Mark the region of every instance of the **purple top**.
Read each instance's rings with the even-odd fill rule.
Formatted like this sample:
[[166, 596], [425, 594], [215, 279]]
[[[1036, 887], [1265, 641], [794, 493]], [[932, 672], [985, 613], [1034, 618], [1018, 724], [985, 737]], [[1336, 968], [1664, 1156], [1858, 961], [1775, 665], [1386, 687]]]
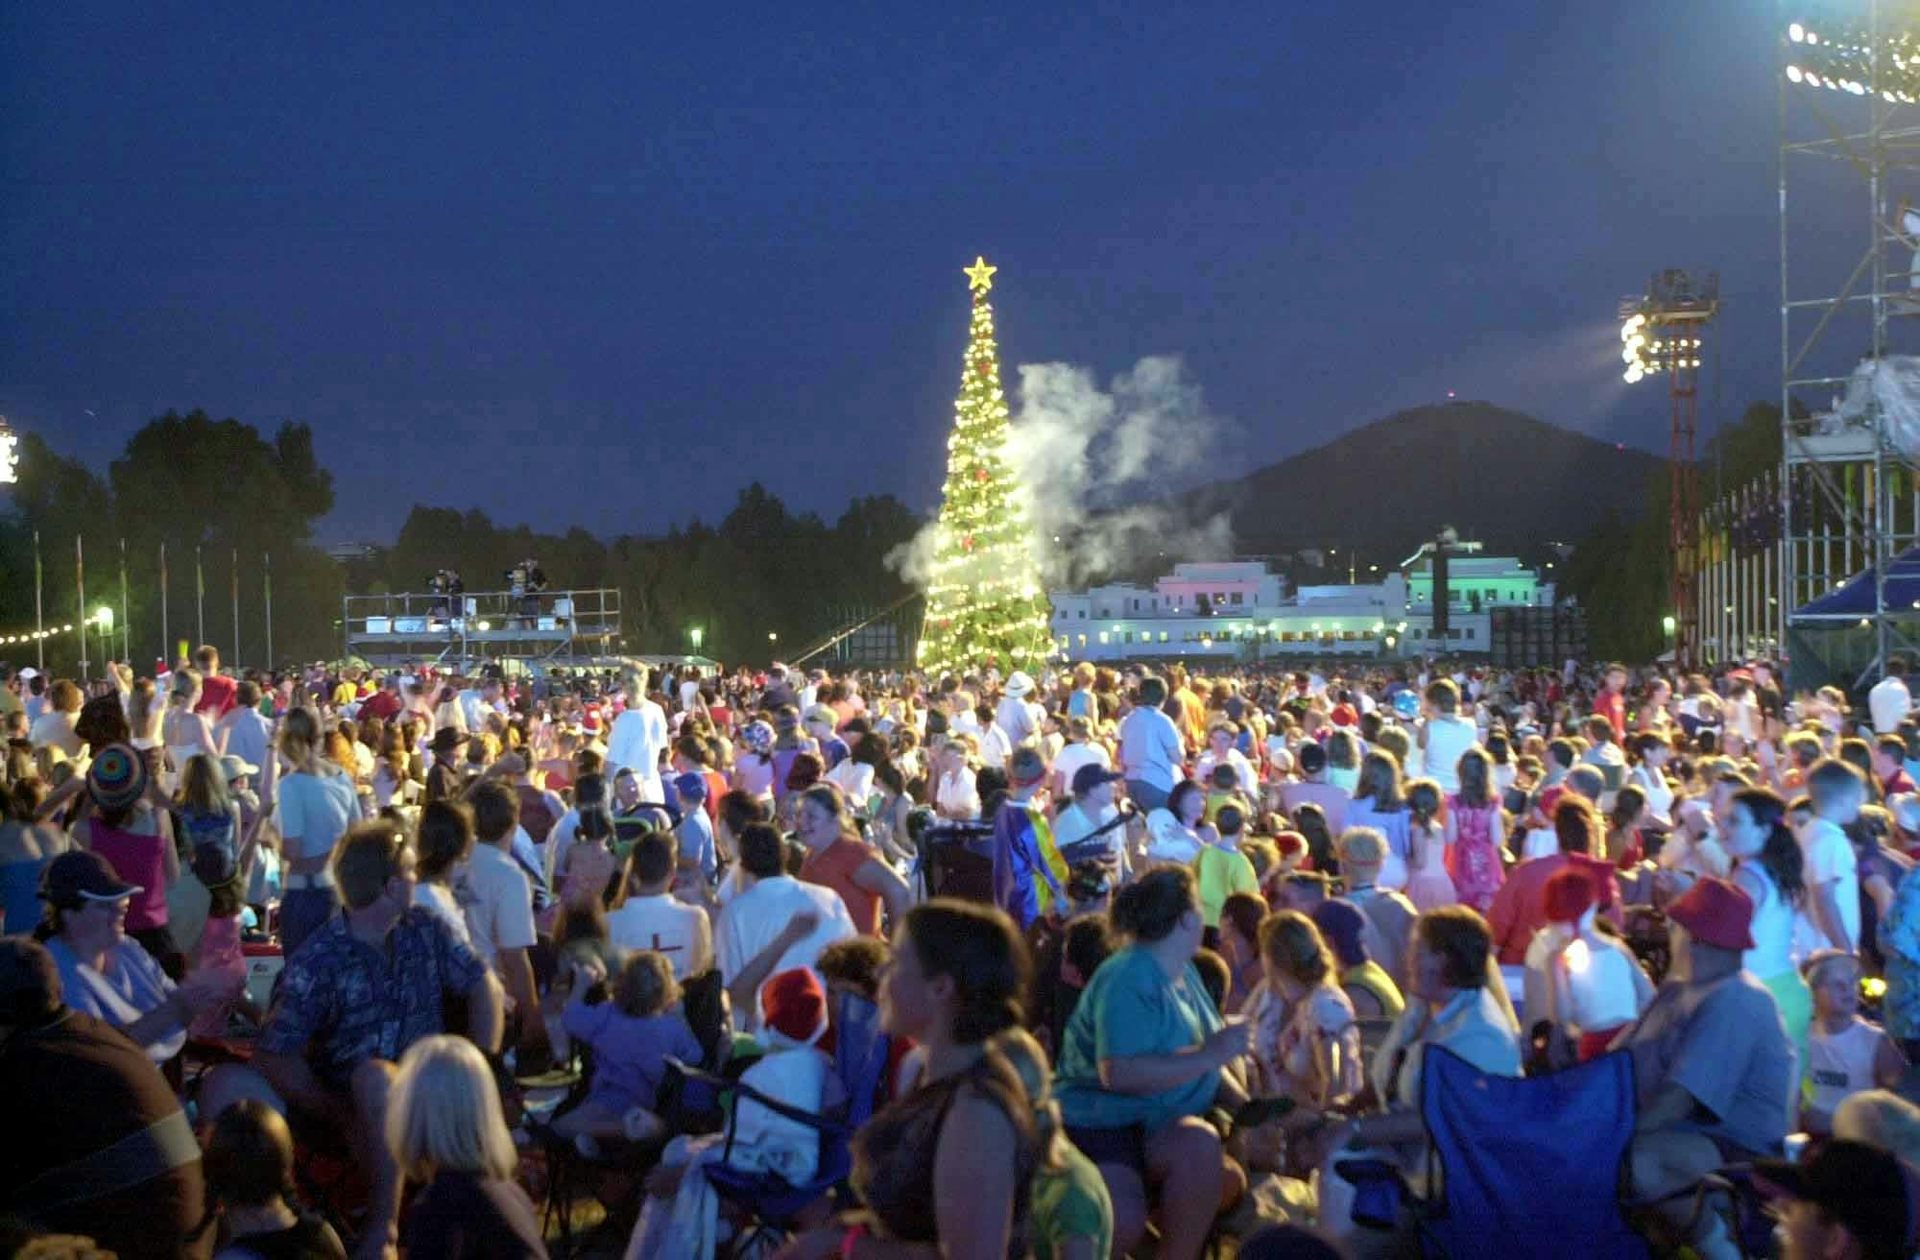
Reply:
[[690, 1064], [699, 1064], [704, 1052], [679, 1013], [642, 1017], [628, 1016], [610, 1001], [590, 1006], [574, 1000], [563, 1011], [563, 1026], [569, 1035], [590, 1045], [595, 1053], [589, 1096], [621, 1112], [631, 1107], [654, 1108], [668, 1055]]

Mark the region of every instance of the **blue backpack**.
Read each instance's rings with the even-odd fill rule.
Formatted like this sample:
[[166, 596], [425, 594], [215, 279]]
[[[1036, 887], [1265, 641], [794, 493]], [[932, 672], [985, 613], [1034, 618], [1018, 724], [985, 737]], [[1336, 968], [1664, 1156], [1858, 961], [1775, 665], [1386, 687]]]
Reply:
[[180, 825], [191, 855], [190, 868], [197, 879], [208, 888], [227, 883], [238, 874], [238, 841], [235, 813], [215, 813], [186, 809], [179, 814]]

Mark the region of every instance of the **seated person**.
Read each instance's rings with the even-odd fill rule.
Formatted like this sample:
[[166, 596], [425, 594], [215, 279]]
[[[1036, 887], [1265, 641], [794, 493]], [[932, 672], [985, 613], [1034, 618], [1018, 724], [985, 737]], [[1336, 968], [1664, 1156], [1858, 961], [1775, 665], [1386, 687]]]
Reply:
[[1582, 1063], [1606, 1051], [1619, 1031], [1645, 1011], [1654, 996], [1653, 985], [1631, 950], [1618, 937], [1597, 930], [1597, 892], [1593, 879], [1584, 868], [1567, 867], [1550, 876], [1544, 890], [1545, 925], [1537, 931], [1527, 953], [1524, 1007], [1530, 1027], [1545, 1021], [1573, 1042], [1575, 1055]]
[[1116, 896], [1111, 923], [1127, 942], [1095, 972], [1068, 1022], [1057, 1059], [1055, 1095], [1073, 1143], [1098, 1165], [1114, 1206], [1116, 1255], [1135, 1247], [1146, 1230], [1151, 1191], [1157, 1191], [1160, 1255], [1187, 1257], [1200, 1254], [1219, 1208], [1239, 1195], [1242, 1173], [1224, 1157], [1220, 1136], [1203, 1118], [1216, 1104], [1231, 1109], [1246, 1098], [1228, 1070], [1246, 1055], [1251, 1045], [1251, 1024], [1224, 1024], [1193, 963], [1204, 927], [1192, 872], [1181, 864], [1151, 867]]
[[303, 1216], [294, 1210], [294, 1147], [291, 1133], [280, 1114], [261, 1101], [246, 1098], [223, 1111], [209, 1132], [204, 1159], [209, 1199], [219, 1206], [226, 1242], [215, 1260], [345, 1260], [346, 1252], [333, 1228], [318, 1217]]
[[[1303, 1131], [1304, 1163], [1321, 1168], [1321, 1223], [1334, 1235], [1353, 1238], [1352, 1187], [1333, 1167], [1363, 1150], [1394, 1161], [1412, 1175], [1425, 1164], [1426, 1130], [1420, 1109], [1421, 1077], [1427, 1047], [1442, 1046], [1487, 1074], [1520, 1076], [1519, 1032], [1498, 988], [1501, 980], [1492, 964], [1493, 942], [1486, 922], [1470, 908], [1456, 906], [1429, 910], [1414, 923], [1406, 1008], [1393, 1025], [1372, 1063], [1368, 1086], [1352, 1116], [1315, 1127], [1311, 1113], [1299, 1112], [1287, 1122]], [[1395, 1238], [1410, 1237], [1411, 1219], [1394, 1232]]]
[[1308, 912], [1331, 950], [1339, 967], [1339, 983], [1359, 1019], [1396, 1019], [1406, 1007], [1403, 993], [1388, 973], [1371, 956], [1367, 942], [1369, 923], [1363, 911], [1345, 898], [1329, 898], [1314, 904]]
[[1768, 1195], [1770, 1212], [1778, 1222], [1776, 1236], [1785, 1260], [1815, 1257], [1845, 1257], [1863, 1260], [1896, 1260], [1913, 1255], [1916, 1243], [1915, 1216], [1920, 1209], [1920, 1190], [1913, 1167], [1888, 1151], [1858, 1142], [1841, 1140], [1826, 1144], [1802, 1164], [1766, 1160], [1756, 1170], [1762, 1191]]
[[1812, 992], [1815, 1013], [1808, 1036], [1808, 1060], [1804, 1070], [1802, 1128], [1822, 1137], [1832, 1133], [1834, 1113], [1845, 1098], [1874, 1088], [1896, 1090], [1909, 1065], [1898, 1046], [1882, 1027], [1859, 1015], [1861, 968], [1857, 956], [1828, 948], [1815, 952], [1800, 967]]
[[0, 939], [0, 1098], [5, 1098], [8, 1130], [17, 1136], [0, 1148], [0, 1187], [5, 1187], [5, 1213], [39, 1230], [91, 1237], [103, 1250], [130, 1260], [167, 1260], [208, 1255], [210, 1236], [193, 1234], [204, 1217], [201, 1154], [190, 1124], [170, 1088], [137, 1047], [102, 1021], [62, 1005], [57, 967], [45, 948], [27, 938]]
[[[890, 961], [891, 949], [884, 941], [858, 935], [835, 943], [822, 951], [815, 968], [825, 983], [831, 1025], [843, 996], [851, 996], [878, 1007], [881, 977]], [[912, 1090], [924, 1065], [910, 1038], [889, 1036], [887, 1061], [876, 1090], [875, 1109]], [[838, 1028], [830, 1027], [821, 1049], [831, 1052], [837, 1040]]]
[[466, 998], [469, 1036], [488, 1054], [496, 1053], [503, 1030], [503, 996], [484, 964], [433, 912], [413, 906], [414, 855], [400, 827], [384, 821], [357, 824], [335, 845], [331, 870], [344, 907], [312, 933], [287, 961], [251, 1066], [208, 1081], [202, 1096], [204, 1115], [217, 1118], [226, 1102], [251, 1094], [293, 1118], [320, 1123], [348, 1138], [373, 1184], [362, 1251], [393, 1240], [397, 1222], [400, 1182], [384, 1129], [396, 1062], [415, 1041], [444, 1032], [445, 999]]
[[606, 975], [593, 960], [577, 961], [572, 994], [561, 1019], [568, 1036], [593, 1049], [592, 1075], [587, 1096], [575, 1107], [554, 1118], [554, 1132], [570, 1140], [589, 1158], [598, 1157], [600, 1141], [626, 1137], [642, 1142], [663, 1136], [666, 1128], [656, 1116], [657, 1096], [669, 1056], [696, 1065], [704, 1053], [678, 1009], [681, 994], [666, 956], [651, 950], [639, 950], [628, 956], [611, 987], [608, 1000], [589, 1005], [586, 997]]
[[58, 969], [65, 1004], [120, 1029], [158, 1065], [172, 1060], [185, 1047], [188, 1026], [197, 1015], [237, 997], [245, 979], [198, 970], [177, 987], [147, 950], [128, 935], [125, 928], [129, 899], [142, 890], [121, 879], [103, 856], [89, 850], [71, 850], [54, 859], [44, 873], [42, 889], [46, 918], [39, 932]]
[[[1665, 981], [1647, 1012], [1613, 1043], [1633, 1054], [1639, 1099], [1631, 1174], [1635, 1199], [1653, 1200], [1696, 1184], [1707, 1173], [1723, 1165], [1777, 1156], [1787, 1132], [1793, 1051], [1772, 994], [1741, 966], [1743, 950], [1751, 949], [1752, 900], [1736, 884], [1706, 875], [1669, 906], [1676, 976]], [[1694, 1250], [1706, 1257], [1734, 1254], [1718, 1213], [1694, 1214], [1691, 1196], [1682, 1195], [1659, 1208], [1678, 1229], [1691, 1231]]]

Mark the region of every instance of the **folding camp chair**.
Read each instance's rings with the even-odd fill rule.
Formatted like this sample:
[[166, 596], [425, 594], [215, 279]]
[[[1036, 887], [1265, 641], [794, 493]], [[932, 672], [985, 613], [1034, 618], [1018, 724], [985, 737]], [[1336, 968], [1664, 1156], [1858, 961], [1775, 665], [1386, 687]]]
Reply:
[[[1631, 1058], [1623, 1053], [1608, 1054], [1560, 1073], [1526, 1078], [1486, 1074], [1443, 1047], [1428, 1046], [1423, 1055], [1421, 1112], [1427, 1131], [1427, 1197], [1413, 1204], [1425, 1256], [1473, 1258], [1487, 1253], [1493, 1239], [1503, 1254], [1555, 1256], [1555, 1260], [1637, 1260], [1649, 1254], [1645, 1241], [1630, 1226], [1622, 1208], [1636, 1107]], [[1398, 1175], [1379, 1161], [1358, 1160], [1335, 1165], [1339, 1172], [1364, 1188], [1356, 1203], [1367, 1199], [1366, 1186]]]
[[1632, 1058], [1623, 1053], [1605, 1054], [1583, 1065], [1543, 1077], [1519, 1078], [1486, 1074], [1442, 1047], [1428, 1047], [1423, 1058], [1422, 1114], [1429, 1136], [1429, 1198], [1423, 1213], [1423, 1234], [1430, 1255], [1465, 1256], [1483, 1253], [1489, 1239], [1500, 1239], [1517, 1253], [1552, 1254], [1559, 1260], [1610, 1260], [1647, 1255], [1646, 1243], [1629, 1225], [1621, 1208], [1636, 1108]]

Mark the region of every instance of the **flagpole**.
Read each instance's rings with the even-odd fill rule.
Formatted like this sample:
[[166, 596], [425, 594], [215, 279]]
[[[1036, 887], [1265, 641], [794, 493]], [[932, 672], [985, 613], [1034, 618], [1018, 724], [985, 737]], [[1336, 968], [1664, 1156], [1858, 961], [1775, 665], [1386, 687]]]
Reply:
[[88, 680], [87, 631], [87, 620], [85, 612], [84, 559], [83, 536], [76, 533], [76, 627], [79, 633], [80, 643], [80, 682], [84, 688]]
[[202, 549], [197, 543], [194, 550], [195, 561], [197, 646], [206, 642], [204, 611], [204, 574], [202, 564]]
[[237, 670], [240, 659], [240, 626], [239, 591], [238, 549], [234, 547], [231, 553], [230, 586], [233, 625], [232, 656], [233, 665]]
[[45, 670], [45, 643], [43, 601], [43, 575], [39, 532], [36, 528], [33, 533], [35, 580], [36, 645], [37, 657], [37, 667], [44, 676]]
[[127, 545], [124, 536], [120, 540], [120, 580], [122, 643], [122, 661], [131, 669], [129, 603], [128, 594]]
[[270, 675], [273, 668], [273, 616], [271, 570], [271, 553], [263, 553], [263, 574], [265, 613], [266, 657], [263, 668]]
[[171, 653], [168, 641], [169, 627], [169, 580], [166, 553], [166, 544], [163, 540], [159, 545], [159, 571], [161, 595], [162, 641], [162, 650], [159, 656], [164, 671], [166, 662], [171, 661]]

